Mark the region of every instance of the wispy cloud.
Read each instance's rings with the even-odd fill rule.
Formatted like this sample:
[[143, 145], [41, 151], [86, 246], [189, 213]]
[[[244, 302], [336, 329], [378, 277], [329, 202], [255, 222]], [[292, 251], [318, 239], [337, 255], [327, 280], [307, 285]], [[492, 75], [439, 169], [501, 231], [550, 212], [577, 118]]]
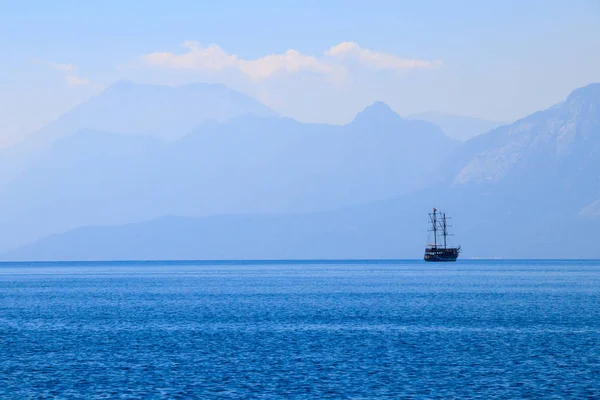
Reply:
[[59, 71], [68, 72], [73, 72], [77, 70], [77, 68], [75, 65], [67, 63], [59, 63], [50, 61], [46, 61], [38, 59], [39, 58], [34, 58], [32, 63], [40, 64], [45, 66]]
[[72, 64], [64, 64], [52, 62], [47, 62], [46, 64], [52, 68], [58, 70], [65, 72], [72, 72], [76, 71], [77, 67]]
[[155, 52], [141, 56], [141, 61], [148, 66], [166, 69], [185, 70], [193, 70], [214, 73], [226, 70], [236, 70], [253, 80], [263, 80], [278, 74], [293, 74], [301, 72], [309, 72], [322, 75], [345, 74], [343, 62], [351, 60], [365, 68], [378, 70], [383, 69], [402, 71], [414, 69], [422, 69], [439, 67], [442, 63], [438, 61], [432, 61], [408, 59], [393, 55], [362, 48], [354, 42], [345, 42], [335, 45], [318, 57], [311, 55], [305, 55], [296, 50], [291, 49], [282, 54], [273, 54], [251, 60], [244, 59], [234, 54], [230, 54], [215, 44], [204, 47], [196, 41], [184, 41], [181, 46], [186, 49], [183, 53], [163, 52]]
[[89, 85], [90, 81], [88, 79], [82, 78], [72, 75], [66, 75], [66, 80], [69, 86], [76, 86]]
[[[34, 59], [33, 62], [44, 65], [48, 67], [58, 71], [63, 72], [66, 82], [69, 87], [73, 87], [82, 86], [92, 85], [92, 82], [88, 79], [75, 75], [78, 70], [77, 66], [73, 64], [44, 61], [39, 59]], [[94, 87], [98, 87], [98, 85], [93, 85]]]
[[403, 70], [418, 69], [435, 68], [443, 65], [441, 60], [430, 61], [413, 59], [408, 59], [396, 56], [391, 54], [379, 52], [368, 49], [364, 49], [354, 42], [343, 42], [330, 48], [326, 53], [326, 55], [342, 60], [352, 60], [357, 62], [365, 67], [375, 69], [384, 69], [401, 71]]

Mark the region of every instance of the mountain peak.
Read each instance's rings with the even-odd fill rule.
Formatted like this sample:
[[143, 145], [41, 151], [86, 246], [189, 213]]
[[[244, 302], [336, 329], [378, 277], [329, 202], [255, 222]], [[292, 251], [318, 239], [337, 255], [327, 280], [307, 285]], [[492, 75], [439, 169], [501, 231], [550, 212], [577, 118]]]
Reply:
[[402, 118], [395, 112], [385, 103], [381, 101], [376, 101], [368, 106], [362, 111], [357, 114], [353, 122], [361, 121], [370, 122], [376, 121], [381, 122], [390, 122], [402, 120]]
[[591, 103], [600, 104], [600, 83], [592, 83], [585, 86], [578, 88], [571, 92], [567, 98], [566, 103], [572, 104], [581, 103]]
[[370, 105], [365, 108], [361, 113], [367, 113], [383, 115], [388, 114], [390, 114], [399, 115], [393, 111], [387, 104], [381, 101], [375, 101]]

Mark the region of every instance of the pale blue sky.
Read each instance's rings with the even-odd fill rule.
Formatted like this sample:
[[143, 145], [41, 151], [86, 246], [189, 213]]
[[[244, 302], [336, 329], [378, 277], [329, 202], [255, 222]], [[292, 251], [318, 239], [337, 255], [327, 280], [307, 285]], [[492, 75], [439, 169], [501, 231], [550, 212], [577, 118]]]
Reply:
[[[600, 0], [446, 1], [323, 1], [124, 1], [26, 1], [0, 2], [0, 43], [2, 49], [0, 91], [0, 145], [4, 145], [36, 129], [121, 78], [142, 83], [175, 84], [202, 81], [221, 82], [252, 95], [286, 115], [306, 121], [344, 123], [373, 100], [383, 100], [402, 115], [436, 110], [508, 122], [562, 100], [572, 89], [600, 79]], [[282, 62], [250, 62], [272, 54], [282, 54], [292, 48], [302, 57]], [[337, 58], [323, 54], [330, 48], [344, 42], [355, 42], [355, 46]], [[195, 51], [181, 46], [184, 41], [197, 41], [195, 57], [189, 63], [178, 55]], [[223, 53], [198, 58], [206, 45], [216, 44]], [[413, 67], [397, 62], [413, 59], [423, 63]], [[143, 57], [156, 52], [164, 52], [160, 59]]]

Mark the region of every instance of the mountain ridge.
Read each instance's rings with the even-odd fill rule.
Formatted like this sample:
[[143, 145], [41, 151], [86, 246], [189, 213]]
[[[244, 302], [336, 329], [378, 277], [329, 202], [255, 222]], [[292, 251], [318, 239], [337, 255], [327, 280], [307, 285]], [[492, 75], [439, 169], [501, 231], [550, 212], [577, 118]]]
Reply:
[[208, 120], [179, 140], [165, 140], [149, 135], [123, 135], [84, 129], [57, 141], [46, 154], [25, 171], [17, 181], [0, 188], [0, 224], [9, 228], [10, 234], [0, 234], [0, 248], [7, 249], [46, 235], [88, 225], [113, 225], [155, 218], [167, 214], [194, 216], [228, 213], [285, 213], [318, 211], [374, 200], [409, 191], [421, 185], [447, 151], [459, 143], [445, 137], [441, 129], [427, 122], [407, 121], [388, 111], [387, 117], [397, 121], [393, 125], [381, 124], [377, 115], [344, 126], [301, 123], [289, 118], [248, 115], [234, 117], [226, 121]]
[[190, 132], [205, 121], [212, 118], [224, 121], [234, 116], [252, 114], [268, 116], [274, 116], [278, 114], [254, 98], [220, 84], [194, 84], [175, 86], [165, 86], [142, 84], [121, 80], [86, 101], [73, 108], [35, 132], [9, 147], [0, 149], [0, 187], [13, 180], [33, 162], [42, 156], [58, 138], [71, 136], [80, 129], [87, 129], [124, 134], [149, 134], [172, 140]]
[[[343, 207], [333, 211], [296, 215], [250, 215], [206, 218], [174, 219], [189, 228], [188, 233], [174, 224], [170, 226], [169, 246], [162, 244], [164, 227], [160, 221], [147, 221], [135, 226], [141, 230], [127, 228], [120, 240], [148, 235], [154, 239], [126, 249], [128, 258], [176, 257], [178, 251], [187, 258], [337, 258], [413, 258], [421, 256], [425, 244], [426, 214], [434, 206], [447, 211], [454, 219], [456, 237], [464, 250], [464, 257], [543, 258], [598, 258], [600, 251], [594, 242], [600, 193], [600, 120], [598, 116], [600, 101], [595, 87], [574, 91], [564, 102], [472, 139], [459, 146], [443, 169], [450, 169], [450, 173], [436, 184], [413, 192], [359, 205]], [[59, 259], [75, 253], [75, 246], [69, 247], [74, 253], [55, 251], [43, 240], [11, 253], [13, 257], [24, 259], [42, 254], [40, 249], [46, 245], [43, 257]], [[100, 252], [92, 253], [99, 257], [103, 254], [112, 254], [109, 237], [119, 236], [120, 227], [108, 227], [109, 235], [94, 236], [91, 242], [79, 242], [79, 250], [99, 245]], [[60, 235], [54, 238], [68, 248], [69, 240], [61, 242]]]

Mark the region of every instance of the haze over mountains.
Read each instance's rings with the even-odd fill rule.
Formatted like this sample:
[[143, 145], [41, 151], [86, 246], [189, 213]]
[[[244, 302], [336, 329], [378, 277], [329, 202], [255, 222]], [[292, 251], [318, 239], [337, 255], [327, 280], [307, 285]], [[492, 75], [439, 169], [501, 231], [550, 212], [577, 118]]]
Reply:
[[[382, 199], [424, 187], [444, 158], [459, 142], [448, 138], [437, 126], [428, 122], [402, 119], [385, 104], [377, 102], [358, 114], [350, 124], [343, 126], [300, 123], [290, 119], [269, 115], [268, 110], [238, 94], [227, 93], [227, 98], [236, 100], [207, 111], [199, 112], [199, 126], [186, 135], [165, 134], [169, 130], [163, 127], [152, 135], [141, 135], [124, 116], [139, 98], [142, 108], [134, 113], [134, 119], [143, 119], [144, 113], [159, 114], [160, 97], [152, 93], [168, 93], [167, 100], [175, 105], [189, 101], [201, 108], [206, 106], [196, 91], [221, 92], [223, 87], [202, 86], [168, 89], [121, 83], [79, 110], [79, 118], [65, 117], [65, 121], [95, 128], [53, 134], [60, 137], [14, 180], [0, 188], [0, 225], [11, 228], [0, 233], [0, 248], [6, 249], [54, 233], [89, 225], [122, 224], [170, 215], [185, 216], [205, 216], [218, 214], [307, 213]], [[178, 112], [173, 118], [176, 131], [181, 132], [182, 120], [188, 117], [186, 124], [193, 125], [193, 112]], [[206, 115], [230, 116], [204, 122]], [[166, 124], [167, 117], [154, 115], [151, 119]], [[97, 130], [123, 127], [125, 133]], [[102, 123], [102, 115], [119, 121]], [[183, 93], [185, 98], [174, 100], [178, 93]], [[230, 106], [234, 111], [216, 111]], [[123, 111], [116, 103], [128, 105]], [[195, 93], [191, 100], [188, 90]]]
[[429, 111], [408, 116], [407, 118], [412, 119], [428, 121], [438, 125], [448, 136], [457, 140], [464, 141], [487, 132], [503, 124], [502, 123], [483, 119], [457, 115], [434, 111]]
[[141, 85], [126, 81], [119, 81], [94, 97], [71, 110], [22, 141], [8, 148], [0, 149], [0, 185], [12, 180], [32, 162], [40, 158], [56, 140], [70, 136], [83, 129], [132, 135], [150, 135], [169, 140], [178, 139], [208, 120], [226, 121], [230, 118], [244, 115], [275, 116], [276, 113], [253, 98], [218, 84], [192, 84], [172, 87], [152, 85]]
[[[128, 136], [113, 132], [83, 131], [57, 142], [46, 155], [0, 193], [0, 223], [9, 228], [0, 240], [4, 249], [34, 241], [4, 255], [7, 259], [52, 260], [64, 259], [317, 258], [420, 258], [426, 241], [427, 214], [434, 205], [454, 216], [456, 239], [465, 248], [465, 256], [521, 258], [600, 257], [594, 238], [600, 214], [600, 83], [575, 90], [563, 103], [461, 143], [449, 138], [433, 123], [402, 119], [382, 103], [374, 103], [345, 126], [302, 124], [289, 119], [257, 114], [205, 123], [181, 139], [167, 142], [154, 136]], [[88, 225], [115, 225], [94, 228]]]

